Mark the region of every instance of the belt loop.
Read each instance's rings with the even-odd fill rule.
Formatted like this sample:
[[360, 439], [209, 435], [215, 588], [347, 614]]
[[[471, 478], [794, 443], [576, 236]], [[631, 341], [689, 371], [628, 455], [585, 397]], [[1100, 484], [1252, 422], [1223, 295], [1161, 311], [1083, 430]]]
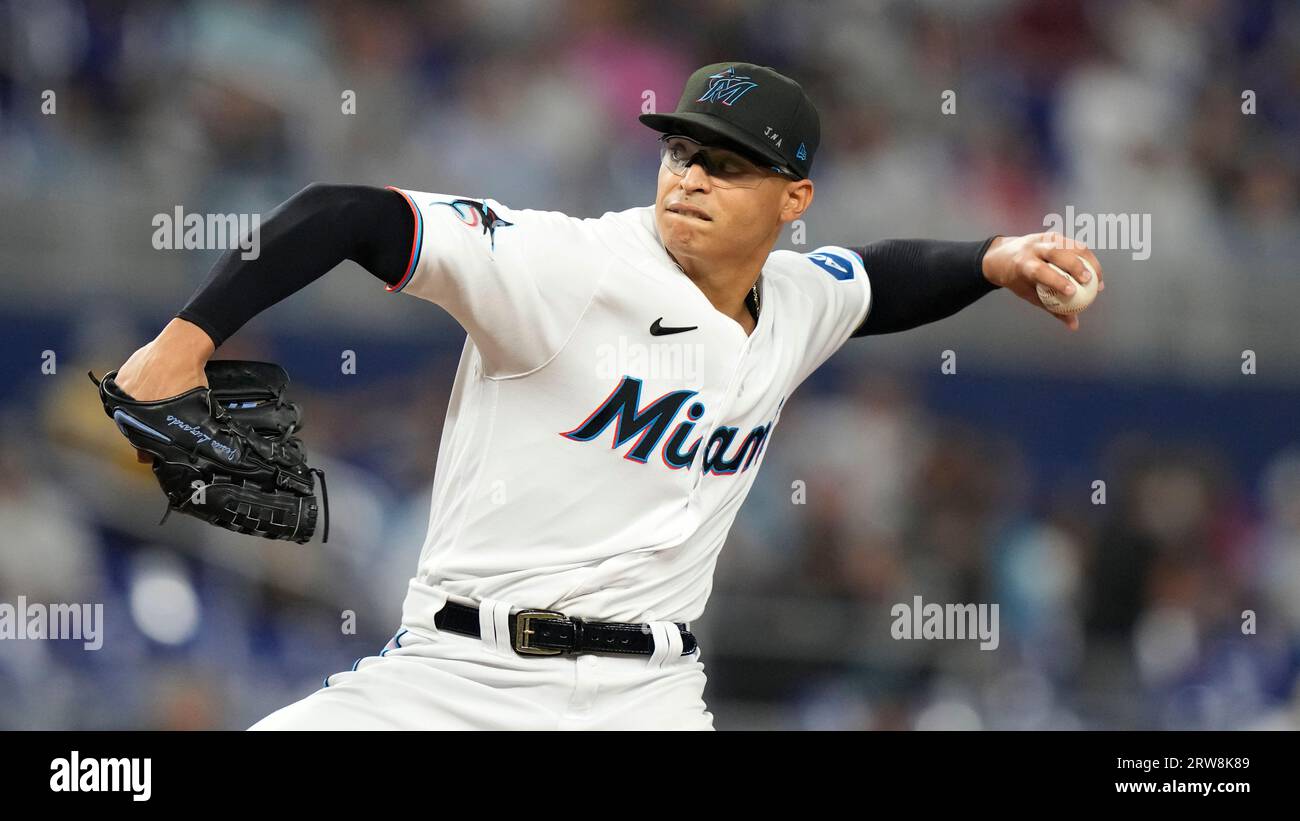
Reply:
[[678, 659], [681, 655], [684, 647], [682, 635], [676, 623], [669, 621], [654, 621], [648, 623], [654, 640], [654, 651], [647, 663], [650, 668], [661, 668]]
[[494, 648], [497, 653], [509, 656], [515, 655], [509, 625], [510, 604], [492, 599], [482, 599], [479, 604], [480, 634], [485, 643]]
[[580, 652], [579, 648], [581, 648], [585, 639], [585, 621], [581, 617], [573, 616], [569, 619], [573, 623], [574, 629], [574, 640], [573, 647], [575, 652]]

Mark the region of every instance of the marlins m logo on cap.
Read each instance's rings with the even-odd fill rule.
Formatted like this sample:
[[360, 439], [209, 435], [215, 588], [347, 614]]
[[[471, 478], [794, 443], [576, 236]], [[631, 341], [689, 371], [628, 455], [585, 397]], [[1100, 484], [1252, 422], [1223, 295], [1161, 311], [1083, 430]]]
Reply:
[[675, 111], [668, 113], [646, 113], [639, 116], [640, 122], [664, 134], [679, 134], [709, 145], [719, 145], [736, 150], [763, 166], [771, 166], [797, 179], [807, 178], [820, 140], [820, 121], [816, 107], [798, 83], [772, 68], [742, 61], [718, 61], [698, 68], [687, 79]]
[[736, 75], [734, 65], [723, 71], [708, 76], [709, 85], [704, 94], [698, 98], [695, 102], [719, 102], [728, 106], [732, 105], [747, 92], [758, 85], [747, 76]]

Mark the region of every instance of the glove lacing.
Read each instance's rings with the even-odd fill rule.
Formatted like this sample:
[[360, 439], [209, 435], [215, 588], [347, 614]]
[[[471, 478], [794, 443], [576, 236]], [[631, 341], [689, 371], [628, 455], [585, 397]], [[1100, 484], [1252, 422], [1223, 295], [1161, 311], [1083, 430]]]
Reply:
[[[328, 493], [324, 470], [317, 467], [312, 467], [308, 470], [320, 479], [324, 523], [322, 537], [322, 543], [328, 542], [329, 533], [329, 508]], [[295, 417], [299, 415], [298, 404], [284, 399], [286, 387], [282, 385], [276, 392], [275, 402], [277, 410], [289, 407], [293, 409]], [[278, 439], [282, 449], [288, 442], [297, 428], [297, 422], [290, 422]]]

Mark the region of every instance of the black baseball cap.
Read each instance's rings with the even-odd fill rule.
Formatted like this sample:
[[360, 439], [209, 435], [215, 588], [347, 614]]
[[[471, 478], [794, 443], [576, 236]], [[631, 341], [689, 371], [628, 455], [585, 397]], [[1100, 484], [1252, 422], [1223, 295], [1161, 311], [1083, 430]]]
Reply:
[[707, 65], [694, 72], [688, 80], [675, 112], [666, 114], [643, 114], [638, 118], [642, 123], [659, 132], [686, 136], [706, 144], [721, 144], [764, 159], [793, 172], [800, 178], [808, 177], [820, 137], [819, 113], [798, 83], [768, 67], [742, 62], [724, 62]]

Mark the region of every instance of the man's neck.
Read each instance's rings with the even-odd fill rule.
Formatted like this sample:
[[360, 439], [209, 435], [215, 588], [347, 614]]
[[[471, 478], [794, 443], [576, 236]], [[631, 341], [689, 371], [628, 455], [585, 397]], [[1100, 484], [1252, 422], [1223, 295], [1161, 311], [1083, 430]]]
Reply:
[[734, 319], [749, 335], [756, 326], [756, 317], [751, 313], [747, 303], [747, 299], [761, 271], [761, 264], [734, 268], [719, 267], [706, 271], [691, 266], [689, 259], [686, 265], [677, 260], [669, 251], [669, 257], [700, 290], [719, 312]]

